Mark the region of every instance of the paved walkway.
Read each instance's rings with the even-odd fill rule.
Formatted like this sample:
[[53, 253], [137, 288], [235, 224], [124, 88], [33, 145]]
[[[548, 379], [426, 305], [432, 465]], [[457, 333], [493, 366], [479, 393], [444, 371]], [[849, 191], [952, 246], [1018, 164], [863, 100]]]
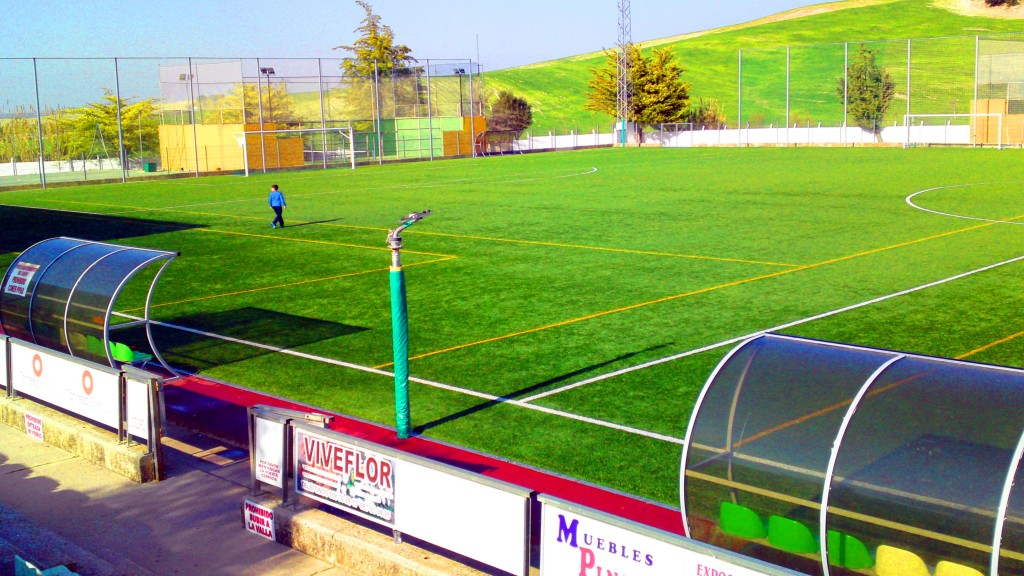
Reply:
[[343, 571], [277, 543], [255, 536], [242, 529], [240, 505], [249, 487], [248, 453], [171, 426], [165, 439], [168, 478], [162, 482], [139, 485], [63, 451], [31, 440], [20, 431], [0, 424], [0, 576], [14, 575], [13, 554], [40, 561], [44, 568], [74, 560], [82, 576], [137, 575], [298, 575], [343, 576]]

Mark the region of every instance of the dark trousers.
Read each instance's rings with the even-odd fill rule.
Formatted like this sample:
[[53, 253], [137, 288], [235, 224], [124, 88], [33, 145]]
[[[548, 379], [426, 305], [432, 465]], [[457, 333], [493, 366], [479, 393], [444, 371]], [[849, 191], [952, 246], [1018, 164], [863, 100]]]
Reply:
[[276, 218], [271, 223], [275, 225], [280, 225], [280, 227], [284, 228], [284, 222], [282, 214], [283, 210], [282, 206], [272, 206], [272, 208], [276, 214]]

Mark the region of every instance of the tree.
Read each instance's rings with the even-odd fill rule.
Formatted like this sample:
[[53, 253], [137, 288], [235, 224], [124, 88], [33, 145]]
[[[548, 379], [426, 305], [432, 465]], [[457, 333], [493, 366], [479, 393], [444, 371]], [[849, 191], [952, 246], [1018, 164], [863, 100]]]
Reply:
[[[629, 74], [633, 89], [628, 121], [649, 125], [687, 121], [691, 84], [682, 80], [683, 68], [675, 63], [675, 55], [668, 49], [655, 49], [650, 56], [644, 56], [638, 47], [630, 46], [628, 50]], [[606, 113], [614, 118], [618, 116], [617, 87], [617, 54], [613, 51], [606, 51], [607, 63], [603, 69], [592, 69], [593, 76], [588, 83], [589, 91], [585, 109]]]
[[401, 44], [396, 44], [393, 30], [389, 26], [381, 24], [381, 17], [375, 14], [371, 5], [363, 0], [355, 1], [365, 12], [365, 17], [360, 26], [353, 31], [362, 35], [350, 46], [343, 45], [333, 48], [352, 52], [354, 58], [344, 60], [340, 68], [349, 76], [372, 78], [376, 72], [379, 76], [411, 76], [419, 74], [419, 68], [409, 66], [416, 61], [409, 47]]
[[518, 135], [531, 125], [533, 121], [531, 105], [523, 98], [519, 97], [507, 91], [500, 91], [491, 107], [491, 113], [487, 121], [488, 129], [513, 131]]
[[210, 104], [216, 109], [220, 109], [220, 114], [212, 114], [208, 112], [201, 117], [201, 124], [243, 123], [243, 110], [245, 123], [257, 124], [260, 122], [260, 96], [262, 96], [263, 122], [268, 123], [285, 123], [295, 120], [296, 116], [294, 98], [288, 91], [284, 84], [257, 86], [253, 84], [235, 84], [231, 92], [216, 99], [210, 100]]
[[847, 70], [846, 77], [838, 77], [837, 93], [840, 100], [848, 102], [848, 111], [855, 125], [867, 130], [880, 137], [881, 129], [885, 115], [895, 95], [895, 83], [891, 75], [877, 64], [874, 51], [861, 44], [857, 54]]
[[143, 142], [157, 138], [157, 126], [149, 120], [154, 108], [154, 98], [146, 99], [130, 105], [127, 99], [119, 100], [110, 90], [106, 90], [103, 98], [106, 102], [92, 103], [82, 107], [68, 110], [65, 117], [68, 129], [67, 149], [70, 156], [74, 157], [81, 153], [94, 154], [97, 150], [96, 139], [102, 138], [107, 147], [108, 153], [116, 156], [118, 143], [118, 106], [120, 110], [124, 150], [129, 155], [138, 154], [140, 144], [140, 124]]

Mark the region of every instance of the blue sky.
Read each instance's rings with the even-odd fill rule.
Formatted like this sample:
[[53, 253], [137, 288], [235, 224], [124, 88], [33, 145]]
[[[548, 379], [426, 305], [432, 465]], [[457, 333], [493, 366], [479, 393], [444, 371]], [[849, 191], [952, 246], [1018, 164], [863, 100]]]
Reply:
[[[171, 56], [218, 57], [338, 57], [345, 55], [332, 47], [351, 43], [363, 12], [352, 0], [206, 0], [152, 0], [148, 2], [39, 0], [24, 2], [0, 1], [3, 26], [0, 42], [0, 57], [111, 57]], [[617, 0], [519, 0], [515, 2], [436, 0], [370, 0], [376, 13], [394, 30], [398, 41], [411, 47], [417, 59], [477, 59], [477, 41], [479, 37], [479, 60], [486, 71], [610, 48], [617, 40]], [[632, 34], [635, 42], [744, 22], [788, 9], [822, 2], [802, 0], [731, 0], [724, 2], [685, 0], [632, 0]]]

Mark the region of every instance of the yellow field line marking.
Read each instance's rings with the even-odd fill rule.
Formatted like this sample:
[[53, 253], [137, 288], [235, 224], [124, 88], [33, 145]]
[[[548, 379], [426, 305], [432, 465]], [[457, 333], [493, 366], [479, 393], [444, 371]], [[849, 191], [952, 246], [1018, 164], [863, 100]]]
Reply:
[[[375, 269], [343, 274], [282, 284], [235, 291], [219, 294], [193, 298], [152, 305], [151, 309], [220, 298], [240, 295], [310, 284], [389, 271], [391, 267], [384, 267]], [[455, 259], [455, 256], [428, 261], [404, 265], [405, 268], [443, 262]], [[137, 312], [143, 308], [135, 308], [123, 311], [127, 313]]]
[[992, 348], [1006, 343], [1016, 339], [1024, 335], [1024, 331], [1014, 334], [987, 344], [957, 357], [956, 359], [961, 360], [977, 354]]
[[[638, 250], [526, 240], [436, 232], [419, 230], [408, 234], [505, 243], [531, 245], [618, 253], [712, 261], [796, 268], [802, 265], [796, 264], [722, 257]], [[150, 208], [140, 209], [132, 206], [132, 213], [151, 211], [175, 213], [214, 217], [224, 217], [248, 220], [263, 220], [263, 217], [229, 214], [213, 213], [173, 208]], [[388, 232], [387, 228], [382, 228], [345, 224], [323, 223], [322, 226], [361, 230]], [[59, 200], [55, 203], [65, 202], [75, 204], [92, 205], [110, 208], [130, 208], [125, 206], [99, 203]], [[305, 221], [293, 220], [299, 224], [307, 223]], [[434, 254], [426, 255], [443, 256]]]
[[802, 265], [783, 263], [769, 262], [732, 258], [685, 254], [615, 248], [569, 244], [551, 242], [501, 238], [433, 232], [429, 231], [418, 231], [413, 234], [422, 235], [488, 241], [492, 242], [521, 244], [563, 248], [579, 249], [620, 253], [704, 260], [763, 265], [787, 267], [798, 267]]
[[[193, 228], [185, 231], [193, 231], [217, 234], [232, 235], [295, 242], [317, 244], [370, 250], [381, 251], [390, 251], [390, 248], [383, 246], [377, 247], [320, 240], [288, 237], [264, 234], [251, 233], [205, 228]], [[454, 259], [457, 257], [452, 255], [423, 252], [403, 249], [403, 253], [449, 259]]]
[[[818, 263], [739, 280], [622, 307], [549, 324], [543, 326], [446, 348], [413, 356], [409, 360], [415, 360], [489, 343], [564, 326], [653, 305], [724, 289], [788, 274], [805, 271], [840, 262], [962, 233], [996, 225], [996, 223], [986, 223], [967, 228], [943, 233], [857, 253], [827, 260]], [[393, 362], [373, 367], [379, 369], [393, 365]]]
[[[370, 250], [389, 251], [387, 246], [369, 246], [320, 240], [298, 238], [275, 235], [260, 234], [230, 231], [211, 228], [195, 228], [188, 224], [181, 224], [185, 232], [193, 231], [231, 235], [236, 235], [267, 239], [309, 243]], [[229, 214], [210, 213], [156, 208], [146, 210], [165, 212], [181, 213], [215, 217], [223, 217], [252, 220], [261, 220], [261, 217]], [[59, 200], [55, 203], [66, 203], [99, 206], [111, 208], [127, 208], [124, 206], [101, 203]], [[453, 255], [404, 250], [404, 253], [450, 259], [457, 258]], [[154, 222], [153, 225], [167, 225]], [[300, 224], [304, 222], [295, 220]]]

